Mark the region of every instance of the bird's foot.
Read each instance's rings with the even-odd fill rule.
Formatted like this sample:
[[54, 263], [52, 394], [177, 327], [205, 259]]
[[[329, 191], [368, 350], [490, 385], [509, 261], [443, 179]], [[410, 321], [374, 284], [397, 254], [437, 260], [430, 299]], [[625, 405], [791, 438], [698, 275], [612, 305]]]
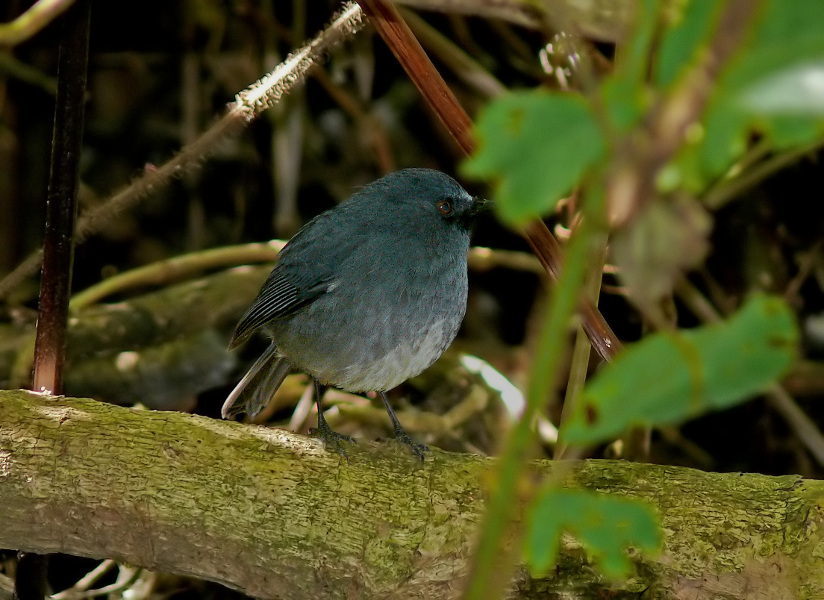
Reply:
[[429, 448], [425, 445], [416, 441], [409, 436], [403, 428], [398, 427], [394, 429], [394, 438], [408, 447], [419, 460], [424, 461], [425, 459], [425, 453], [429, 451]]
[[333, 451], [339, 454], [341, 458], [349, 462], [349, 458], [348, 454], [344, 448], [343, 442], [348, 442], [353, 444], [357, 444], [356, 440], [350, 436], [338, 433], [331, 429], [324, 419], [319, 419], [318, 428], [311, 428], [308, 432], [310, 437], [318, 438], [322, 440], [327, 451]]

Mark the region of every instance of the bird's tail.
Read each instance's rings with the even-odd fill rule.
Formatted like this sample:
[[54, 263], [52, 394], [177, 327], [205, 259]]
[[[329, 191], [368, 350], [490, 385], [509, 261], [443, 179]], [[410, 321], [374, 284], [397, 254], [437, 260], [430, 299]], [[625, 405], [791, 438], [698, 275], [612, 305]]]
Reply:
[[250, 417], [254, 417], [266, 407], [285, 378], [291, 372], [291, 366], [285, 357], [278, 355], [276, 347], [273, 342], [253, 365], [229, 395], [223, 405], [221, 412], [222, 417], [226, 419], [238, 414], [244, 412]]

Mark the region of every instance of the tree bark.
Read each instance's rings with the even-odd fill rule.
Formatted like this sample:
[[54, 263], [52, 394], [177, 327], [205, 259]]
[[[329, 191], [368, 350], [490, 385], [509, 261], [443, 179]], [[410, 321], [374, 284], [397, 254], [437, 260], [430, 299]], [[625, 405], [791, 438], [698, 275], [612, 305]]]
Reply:
[[[205, 390], [227, 383], [237, 360], [236, 354], [226, 351], [232, 329], [257, 292], [271, 268], [271, 264], [225, 270], [202, 278], [172, 285], [119, 302], [96, 305], [71, 314], [67, 334], [67, 360], [64, 387], [66, 394], [91, 396], [122, 404], [149, 402], [152, 408], [180, 408], [181, 401]], [[34, 322], [23, 325], [0, 325], [0, 387], [20, 387], [30, 380]]]
[[[352, 450], [349, 464], [324, 451], [319, 441], [277, 430], [179, 413], [129, 409], [86, 399], [43, 396], [23, 391], [0, 391], [0, 547], [113, 559], [148, 568], [212, 580], [260, 598], [452, 598], [459, 596], [484, 506], [485, 491], [495, 460], [433, 450], [422, 465], [396, 445], [362, 442]], [[603, 580], [574, 539], [565, 538], [558, 567], [545, 578], [533, 578], [521, 569], [511, 587], [512, 598], [555, 598], [573, 592], [587, 596], [701, 598], [824, 598], [823, 483], [794, 476], [773, 477], [749, 474], [717, 474], [676, 467], [596, 460], [574, 463], [567, 484], [647, 500], [658, 510], [666, 539], [660, 556], [647, 557], [632, 553], [636, 573], [623, 583]], [[542, 461], [533, 464], [539, 476], [551, 472], [552, 462]]]

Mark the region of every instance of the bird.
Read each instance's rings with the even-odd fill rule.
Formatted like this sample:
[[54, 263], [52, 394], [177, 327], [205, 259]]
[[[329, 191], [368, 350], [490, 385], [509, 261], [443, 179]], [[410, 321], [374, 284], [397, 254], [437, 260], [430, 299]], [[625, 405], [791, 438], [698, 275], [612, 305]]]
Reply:
[[232, 350], [261, 330], [272, 342], [228, 396], [220, 412], [225, 419], [244, 412], [252, 418], [264, 409], [289, 372], [304, 372], [311, 377], [318, 424], [308, 434], [322, 439], [326, 448], [349, 460], [343, 442], [355, 443], [354, 438], [333, 431], [324, 418], [321, 403], [324, 392], [331, 386], [353, 393], [378, 392], [391, 421], [395, 439], [405, 444], [422, 461], [428, 448], [405, 433], [385, 393], [434, 364], [455, 338], [466, 311], [468, 287], [467, 264], [470, 228], [477, 215], [490, 207], [490, 201], [470, 195], [455, 179], [440, 171], [423, 168], [408, 168], [390, 173], [361, 188], [345, 201], [310, 220], [282, 247], [277, 263], [258, 294], [237, 325], [229, 345]]

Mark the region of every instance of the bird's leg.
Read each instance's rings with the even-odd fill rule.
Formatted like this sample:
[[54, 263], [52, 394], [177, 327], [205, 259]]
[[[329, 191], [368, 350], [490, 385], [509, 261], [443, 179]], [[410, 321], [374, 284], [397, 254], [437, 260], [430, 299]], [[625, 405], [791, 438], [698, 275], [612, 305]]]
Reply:
[[313, 381], [318, 423], [316, 428], [309, 429], [309, 436], [321, 439], [324, 443], [326, 450], [333, 450], [348, 462], [349, 458], [347, 453], [343, 447], [342, 442], [345, 441], [353, 443], [358, 443], [352, 437], [338, 433], [332, 430], [324, 418], [321, 400], [328, 386], [321, 385], [313, 376]]
[[409, 447], [412, 452], [423, 462], [425, 454], [429, 448], [425, 445], [414, 441], [406, 432], [401, 425], [396, 415], [390, 405], [386, 393], [382, 390], [379, 393], [393, 425], [395, 439], [400, 441]]

